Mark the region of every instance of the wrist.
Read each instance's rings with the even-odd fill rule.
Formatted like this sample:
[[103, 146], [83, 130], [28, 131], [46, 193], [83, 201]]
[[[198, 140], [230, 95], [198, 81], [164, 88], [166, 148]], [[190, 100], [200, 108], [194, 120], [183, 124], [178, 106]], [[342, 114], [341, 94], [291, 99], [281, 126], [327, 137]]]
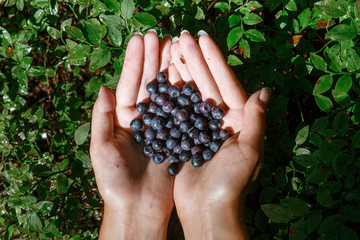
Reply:
[[115, 239], [114, 235], [118, 239], [166, 239], [168, 220], [169, 222], [169, 217], [165, 216], [160, 216], [156, 213], [152, 216], [148, 216], [139, 209], [136, 211], [129, 210], [125, 208], [120, 209], [112, 207], [105, 205], [103, 221], [101, 227], [99, 240]]

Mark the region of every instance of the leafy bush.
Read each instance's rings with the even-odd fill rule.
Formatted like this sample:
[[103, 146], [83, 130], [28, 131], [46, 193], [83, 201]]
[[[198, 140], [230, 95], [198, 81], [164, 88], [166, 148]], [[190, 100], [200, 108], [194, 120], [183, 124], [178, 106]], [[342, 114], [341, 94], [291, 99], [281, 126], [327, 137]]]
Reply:
[[[125, 46], [133, 32], [155, 28], [161, 37], [167, 32], [176, 37], [183, 28], [194, 34], [201, 29], [208, 32], [218, 44], [246, 90], [251, 93], [267, 85], [274, 90], [268, 113], [264, 165], [258, 179], [250, 188], [246, 204], [246, 221], [251, 239], [358, 239], [360, 216], [360, 130], [359, 45], [360, 5], [358, 0], [287, 0], [283, 1], [269, 0], [262, 1], [236, 0], [225, 2], [214, 1], [166, 0], [107, 0], [103, 2], [98, 0], [0, 0], [0, 94], [0, 152], [2, 161], [0, 165], [1, 180], [0, 185], [0, 236], [4, 239], [97, 239], [102, 213], [102, 202], [97, 190], [88, 152], [91, 109], [102, 84], [114, 89], [121, 73]], [[169, 239], [183, 239], [182, 231], [175, 213], [169, 226]]]

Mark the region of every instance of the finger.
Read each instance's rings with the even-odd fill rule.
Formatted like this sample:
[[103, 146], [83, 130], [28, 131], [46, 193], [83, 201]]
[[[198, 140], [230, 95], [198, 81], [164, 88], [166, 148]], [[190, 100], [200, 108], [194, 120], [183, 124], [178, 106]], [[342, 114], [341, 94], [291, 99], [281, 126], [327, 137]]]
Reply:
[[120, 80], [117, 87], [116, 94], [117, 107], [119, 108], [134, 107], [138, 96], [139, 88], [142, 75], [142, 71], [144, 63], [144, 46], [143, 37], [139, 34], [135, 34], [130, 40], [127, 46], [123, 68], [121, 75]]
[[103, 86], [100, 91], [98, 98], [95, 103], [93, 110], [91, 129], [91, 140], [92, 144], [97, 143], [101, 144], [106, 142], [110, 140], [114, 135], [114, 117], [115, 101], [115, 97], [111, 90]]
[[220, 50], [216, 44], [207, 34], [202, 34], [199, 39], [199, 45], [201, 49], [202, 53], [212, 75], [220, 91], [222, 97], [226, 104], [231, 108], [242, 109], [247, 99], [247, 96], [245, 91], [231, 69], [227, 63]]
[[218, 87], [207, 65], [203, 55], [200, 48], [191, 35], [187, 32], [183, 32], [180, 37], [179, 41], [180, 47], [185, 59], [187, 66], [192, 77], [199, 89], [204, 99], [202, 100], [211, 99], [218, 105], [224, 103], [222, 98]]
[[137, 99], [137, 102], [140, 102], [149, 97], [149, 93], [146, 90], [146, 85], [151, 81], [155, 79], [159, 70], [159, 41], [155, 30], [153, 31], [149, 31], [144, 37], [144, 51], [145, 49], [144, 58], [143, 74], [142, 77], [140, 87]]
[[183, 84], [183, 82], [181, 78], [180, 74], [177, 69], [175, 65], [174, 64], [170, 64], [168, 71], [169, 73], [169, 81], [171, 85], [175, 85], [182, 86]]
[[169, 67], [171, 59], [171, 52], [172, 40], [170, 35], [164, 35], [164, 37], [162, 41], [160, 43], [160, 72], [164, 71], [167, 72], [167, 70]]
[[239, 135], [238, 140], [239, 146], [246, 146], [247, 151], [250, 151], [244, 154], [254, 155], [252, 154], [259, 154], [259, 151], [262, 147], [264, 141], [265, 123], [266, 107], [270, 97], [270, 88], [263, 88], [262, 90], [255, 93], [251, 95], [251, 96], [244, 106], [244, 120], [242, 129]]
[[187, 82], [192, 80], [192, 77], [189, 71], [187, 66], [183, 55], [182, 55], [180, 47], [179, 42], [176, 41], [179, 38], [173, 38], [173, 44], [171, 48], [171, 53], [172, 59], [183, 81]]

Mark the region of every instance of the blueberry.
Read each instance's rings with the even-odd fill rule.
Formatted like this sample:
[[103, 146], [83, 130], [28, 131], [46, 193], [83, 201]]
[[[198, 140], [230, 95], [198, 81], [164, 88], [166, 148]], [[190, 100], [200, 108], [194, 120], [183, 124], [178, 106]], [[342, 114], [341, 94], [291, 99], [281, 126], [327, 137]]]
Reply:
[[195, 88], [193, 84], [191, 83], [188, 83], [184, 84], [182, 89], [184, 94], [188, 96], [190, 96], [194, 90]]
[[162, 141], [158, 140], [155, 140], [152, 142], [152, 146], [153, 150], [158, 151], [161, 149], [162, 149], [163, 145]]
[[180, 125], [181, 121], [179, 120], [175, 117], [173, 119], [175, 125], [178, 126]]
[[211, 113], [213, 118], [216, 119], [221, 119], [223, 118], [225, 114], [225, 110], [221, 107], [220, 106], [216, 106], [212, 111]]
[[219, 134], [221, 139], [225, 141], [226, 140], [231, 137], [231, 133], [226, 129], [221, 129], [223, 130], [220, 130]]
[[177, 102], [182, 106], [188, 106], [190, 104], [190, 100], [189, 97], [188, 97], [185, 95], [181, 95], [177, 98]]
[[197, 155], [193, 155], [191, 161], [193, 167], [198, 168], [196, 167], [201, 167], [203, 164], [202, 158], [201, 156], [196, 154]]
[[162, 106], [163, 106], [168, 99], [168, 96], [166, 94], [162, 93], [160, 93], [156, 98], [155, 100], [157, 105]]
[[159, 92], [162, 93], [168, 93], [168, 90], [170, 86], [168, 83], [160, 83], [159, 86]]
[[158, 83], [156, 81], [152, 81], [148, 83], [146, 87], [146, 90], [150, 93], [156, 93], [158, 88]]
[[137, 111], [142, 114], [146, 112], [148, 108], [148, 104], [144, 102], [139, 102], [136, 107]]
[[149, 95], [151, 96], [150, 97], [151, 101], [155, 103], [156, 101], [156, 99], [159, 94], [157, 93], [153, 93]]
[[178, 154], [174, 154], [174, 153], [170, 155], [168, 159], [169, 163], [179, 163], [180, 162], [179, 157], [179, 155]]
[[165, 127], [170, 129], [174, 127], [175, 125], [173, 120], [169, 119], [168, 119], [166, 123]]
[[182, 149], [180, 144], [177, 145], [173, 148], [173, 152], [177, 154], [181, 154], [183, 151], [183, 149]]
[[155, 130], [151, 128], [147, 128], [145, 131], [145, 135], [144, 133], [146, 139], [148, 140], [152, 140], [155, 139], [156, 135], [156, 131]]
[[190, 97], [190, 98], [193, 103], [197, 103], [201, 101], [201, 96], [199, 92], [193, 92]]
[[148, 112], [152, 113], [156, 113], [156, 111], [158, 107], [158, 106], [155, 102], [151, 102], [149, 105], [148, 110]]
[[202, 144], [200, 140], [199, 141], [199, 137], [197, 137], [193, 139], [195, 145], [201, 145]]
[[191, 152], [189, 151], [183, 151], [179, 156], [179, 160], [183, 162], [188, 162], [190, 160], [191, 156]]
[[169, 113], [166, 113], [163, 109], [159, 107], [156, 112], [156, 115], [160, 117], [162, 117], [166, 119], [169, 117]]
[[190, 151], [193, 146], [193, 144], [192, 140], [188, 138], [188, 139], [183, 140], [181, 143], [181, 148], [186, 151]]
[[177, 111], [175, 117], [176, 115], [176, 119], [182, 122], [183, 121], [189, 120], [188, 119], [189, 116], [188, 113], [185, 109], [180, 109], [182, 110]]
[[151, 120], [151, 127], [155, 130], [159, 130], [163, 128], [165, 124], [165, 123], [164, 119], [157, 116], [155, 117]]
[[148, 113], [144, 113], [142, 117], [143, 119], [144, 125], [149, 126], [151, 125], [151, 120], [152, 122], [153, 117], [152, 115]]
[[211, 104], [209, 102], [205, 101], [200, 104], [200, 109], [201, 113], [205, 114], [210, 112], [212, 108]]
[[193, 107], [194, 111], [196, 114], [200, 114], [201, 113], [200, 108], [201, 103], [199, 102], [198, 102], [194, 104]]
[[219, 140], [220, 138], [220, 136], [219, 131], [212, 131], [212, 140]]
[[182, 141], [188, 138], [188, 135], [186, 133], [182, 133], [181, 140]]
[[192, 147], [191, 150], [191, 154], [193, 155], [200, 154], [201, 153], [203, 148], [202, 147], [201, 145], [196, 145]]
[[165, 128], [161, 128], [163, 129], [158, 130], [156, 134], [156, 138], [160, 140], [165, 140], [169, 138], [169, 130]]
[[194, 125], [197, 129], [202, 130], [204, 130], [205, 126], [206, 126], [206, 122], [204, 118], [200, 117], [198, 117], [195, 121]]
[[170, 156], [171, 152], [172, 151], [167, 148], [167, 147], [163, 147], [162, 149], [163, 153], [167, 156]]
[[159, 72], [157, 75], [157, 81], [160, 83], [164, 83], [166, 82], [168, 78], [167, 79], [167, 74], [163, 72]]
[[145, 147], [144, 145], [143, 152], [146, 157], [152, 157], [154, 155], [154, 151], [152, 147], [153, 146], [147, 145]]
[[170, 136], [174, 138], [180, 138], [181, 136], [181, 131], [177, 128], [172, 128], [170, 131]]
[[142, 120], [140, 118], [136, 118], [132, 120], [130, 124], [130, 128], [134, 131], [136, 132], [141, 130], [143, 126]]
[[203, 113], [203, 115], [207, 120], [207, 122], [211, 121], [213, 119], [211, 113], [209, 112], [205, 113]]
[[165, 157], [163, 153], [159, 152], [158, 152], [154, 154], [152, 158], [152, 159], [155, 163], [160, 164], [164, 161]]
[[135, 132], [134, 136], [134, 140], [139, 143], [143, 142], [144, 140], [144, 132], [142, 131], [137, 131], [139, 132]]
[[189, 134], [189, 137], [193, 139], [198, 137], [200, 132], [197, 128], [193, 128], [193, 129], [189, 131], [188, 136]]
[[168, 149], [172, 149], [178, 144], [178, 140], [177, 142], [176, 140], [172, 138], [168, 138], [166, 141], [166, 146]]
[[206, 144], [210, 142], [211, 138], [208, 132], [204, 131], [201, 131], [199, 135], [199, 139], [201, 143]]
[[202, 152], [203, 159], [206, 161], [207, 161], [211, 160], [214, 155], [214, 153], [211, 149], [207, 148]]
[[154, 140], [151, 140], [146, 138], [145, 137], [144, 142], [146, 145], [151, 145], [153, 141]]
[[162, 109], [164, 112], [169, 113], [175, 108], [175, 104], [171, 101], [169, 100], [167, 101], [163, 104]]
[[168, 169], [168, 173], [172, 176], [173, 176], [177, 175], [179, 171], [179, 166], [178, 168], [177, 164], [173, 163], [169, 165]]
[[180, 87], [176, 86], [177, 85], [174, 85], [170, 86], [168, 90], [168, 94], [169, 94], [171, 98], [176, 98], [180, 96], [181, 92]]
[[209, 143], [209, 146], [211, 150], [215, 153], [219, 151], [217, 150], [219, 150], [221, 146], [219, 142], [217, 141], [213, 141]]
[[[192, 113], [189, 115], [189, 119], [191, 123], [194, 123], [197, 117], [198, 116], [194, 113]], [[191, 112], [190, 110], [189, 112]]]
[[221, 125], [221, 122], [220, 121], [216, 119], [212, 119], [209, 123], [209, 128], [214, 131], [218, 131], [216, 130], [220, 129]]
[[181, 122], [179, 126], [180, 131], [184, 133], [188, 132], [191, 126], [191, 124], [187, 121], [183, 122]]

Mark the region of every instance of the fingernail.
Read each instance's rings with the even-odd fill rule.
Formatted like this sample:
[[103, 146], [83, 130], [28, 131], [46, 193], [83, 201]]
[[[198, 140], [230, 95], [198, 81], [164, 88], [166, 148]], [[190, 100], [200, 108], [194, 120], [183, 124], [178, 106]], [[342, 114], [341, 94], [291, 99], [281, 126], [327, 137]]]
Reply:
[[143, 34], [140, 32], [136, 32], [132, 35], [139, 35], [143, 37]]
[[98, 96], [100, 96], [103, 90], [104, 86], [101, 86], [100, 90], [99, 91]]
[[269, 101], [271, 93], [271, 89], [269, 87], [265, 87], [261, 89], [260, 98], [259, 96], [260, 101], [264, 102], [262, 103], [267, 103]]
[[184, 30], [181, 31], [180, 35], [184, 33], [189, 33], [189, 31], [184, 29]]
[[174, 64], [174, 61], [171, 59], [169, 63], [169, 65]]
[[163, 38], [172, 38], [172, 35], [171, 35], [167, 33], [163, 35]]
[[203, 31], [205, 30], [200, 30], [197, 34], [198, 36], [207, 35], [208, 35], [207, 32]]
[[146, 32], [154, 32], [156, 35], [157, 33], [158, 32], [154, 29], [150, 29]]
[[173, 37], [172, 39], [172, 43], [175, 43], [179, 41], [179, 38], [177, 37]]

